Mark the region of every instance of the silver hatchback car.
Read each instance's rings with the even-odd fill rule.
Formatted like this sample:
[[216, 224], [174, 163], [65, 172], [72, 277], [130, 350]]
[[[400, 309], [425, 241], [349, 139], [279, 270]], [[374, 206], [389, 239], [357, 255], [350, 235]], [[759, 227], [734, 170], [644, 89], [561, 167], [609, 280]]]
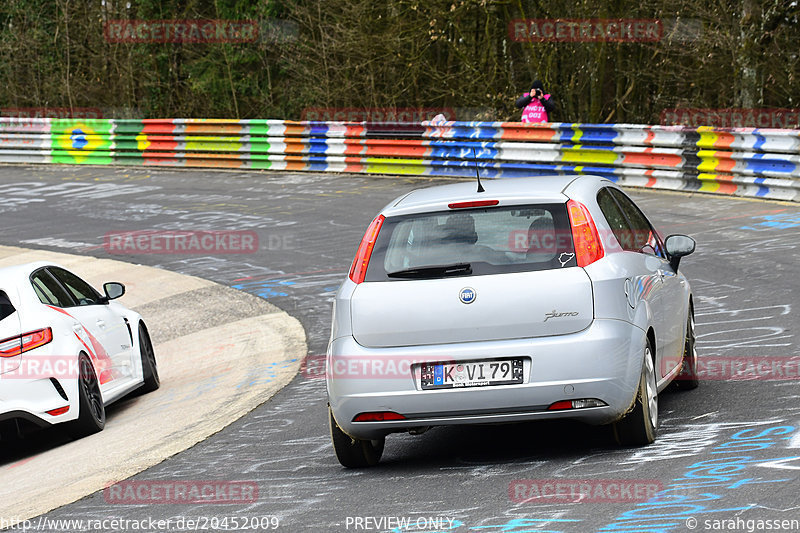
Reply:
[[347, 468], [377, 465], [388, 433], [419, 432], [437, 425], [498, 423], [567, 417], [593, 424], [612, 424], [618, 441], [627, 446], [653, 443], [658, 423], [658, 393], [673, 381], [681, 388], [697, 387], [695, 339], [691, 286], [678, 269], [680, 258], [694, 252], [695, 240], [680, 234], [663, 239], [634, 202], [613, 182], [593, 175], [492, 180], [478, 193], [474, 181], [416, 190], [393, 201], [372, 221], [360, 245], [348, 276], [335, 297], [326, 371], [331, 437], [338, 459]]

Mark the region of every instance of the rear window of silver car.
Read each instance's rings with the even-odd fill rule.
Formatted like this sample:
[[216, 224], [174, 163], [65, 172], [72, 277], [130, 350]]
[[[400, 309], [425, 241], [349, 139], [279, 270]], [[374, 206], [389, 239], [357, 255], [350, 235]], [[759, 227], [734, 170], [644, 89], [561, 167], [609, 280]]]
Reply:
[[540, 205], [508, 206], [426, 213], [386, 218], [383, 224], [370, 261], [365, 281], [391, 281], [407, 279], [425, 279], [531, 271], [576, 266], [572, 236], [565, 204], [544, 204]]

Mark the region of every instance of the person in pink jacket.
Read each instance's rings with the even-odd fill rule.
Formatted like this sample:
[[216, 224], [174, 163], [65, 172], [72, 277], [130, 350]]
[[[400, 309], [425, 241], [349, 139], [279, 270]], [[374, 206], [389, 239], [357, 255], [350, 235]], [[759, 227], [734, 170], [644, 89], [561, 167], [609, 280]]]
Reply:
[[550, 94], [544, 94], [543, 85], [540, 80], [535, 80], [532, 84], [531, 91], [524, 94], [515, 102], [516, 108], [523, 108], [521, 122], [536, 123], [545, 122], [549, 122], [549, 115], [554, 110], [555, 106]]

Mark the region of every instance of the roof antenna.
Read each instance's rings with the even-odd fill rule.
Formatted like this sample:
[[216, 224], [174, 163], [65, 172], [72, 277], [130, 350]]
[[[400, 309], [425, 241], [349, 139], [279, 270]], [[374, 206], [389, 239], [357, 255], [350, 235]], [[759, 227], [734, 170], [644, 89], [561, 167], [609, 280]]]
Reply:
[[482, 185], [480, 179], [480, 175], [478, 163], [476, 154], [474, 146], [471, 149], [473, 153], [473, 157], [475, 160], [476, 174], [478, 186], [477, 187], [477, 193], [481, 193], [485, 192], [485, 190]]

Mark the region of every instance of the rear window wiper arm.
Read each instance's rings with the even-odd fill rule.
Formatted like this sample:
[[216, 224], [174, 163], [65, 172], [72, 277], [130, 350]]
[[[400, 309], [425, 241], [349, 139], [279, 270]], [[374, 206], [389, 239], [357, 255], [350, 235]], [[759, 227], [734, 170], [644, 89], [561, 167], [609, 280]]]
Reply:
[[393, 272], [387, 273], [387, 277], [404, 278], [415, 278], [438, 277], [444, 277], [458, 275], [468, 275], [472, 273], [472, 267], [470, 263], [456, 263], [448, 265], [435, 265], [411, 268]]

